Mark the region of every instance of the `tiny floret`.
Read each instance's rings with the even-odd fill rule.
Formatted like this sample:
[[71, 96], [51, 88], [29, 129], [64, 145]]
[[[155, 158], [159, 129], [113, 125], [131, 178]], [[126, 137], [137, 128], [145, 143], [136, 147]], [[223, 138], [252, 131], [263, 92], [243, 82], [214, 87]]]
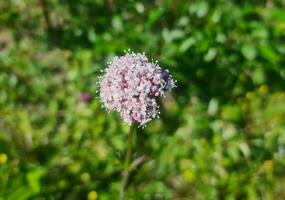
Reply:
[[175, 87], [175, 82], [167, 69], [165, 70], [158, 66], [158, 62], [153, 62], [148, 60], [144, 53], [136, 53], [128, 51], [124, 56], [116, 57], [109, 63], [107, 68], [104, 70], [104, 74], [99, 79], [99, 90], [101, 102], [106, 109], [110, 111], [118, 111], [124, 122], [130, 125], [135, 124], [144, 125], [152, 119], [158, 117], [159, 113], [159, 106], [157, 103], [157, 97], [164, 97], [165, 92], [169, 91]]

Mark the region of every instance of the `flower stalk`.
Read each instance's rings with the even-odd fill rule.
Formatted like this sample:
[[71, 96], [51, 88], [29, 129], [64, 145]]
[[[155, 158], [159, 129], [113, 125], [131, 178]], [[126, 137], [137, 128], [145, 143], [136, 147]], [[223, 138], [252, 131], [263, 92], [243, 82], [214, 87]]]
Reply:
[[119, 198], [120, 200], [124, 200], [125, 198], [125, 191], [128, 181], [130, 173], [132, 169], [131, 165], [132, 151], [133, 140], [133, 136], [135, 133], [135, 127], [133, 124], [131, 127], [130, 125], [130, 130], [128, 136], [128, 142], [126, 155], [124, 163], [124, 170], [122, 176], [123, 174], [122, 183], [121, 181], [121, 186]]

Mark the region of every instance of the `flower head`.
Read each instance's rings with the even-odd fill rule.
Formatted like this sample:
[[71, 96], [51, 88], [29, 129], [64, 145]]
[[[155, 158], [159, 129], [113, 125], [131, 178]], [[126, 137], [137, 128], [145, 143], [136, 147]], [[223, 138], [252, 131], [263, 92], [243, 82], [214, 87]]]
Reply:
[[110, 62], [105, 70], [105, 73], [101, 76], [99, 81], [100, 89], [99, 88], [101, 102], [106, 109], [110, 111], [118, 111], [124, 122], [128, 124], [136, 123], [143, 125], [150, 121], [150, 120], [159, 116], [159, 106], [156, 101], [157, 97], [164, 96], [165, 92], [170, 90], [175, 87], [175, 83], [168, 71], [159, 67], [158, 63], [149, 61], [145, 54], [130, 52], [126, 52], [125, 56], [116, 57]]

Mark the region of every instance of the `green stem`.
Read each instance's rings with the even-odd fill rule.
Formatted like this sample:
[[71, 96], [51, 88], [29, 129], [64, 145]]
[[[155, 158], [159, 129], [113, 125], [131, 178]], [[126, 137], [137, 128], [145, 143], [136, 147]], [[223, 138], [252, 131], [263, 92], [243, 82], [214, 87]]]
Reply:
[[135, 131], [135, 126], [131, 126], [130, 129], [130, 131], [128, 135], [128, 143], [126, 157], [124, 163], [124, 168], [123, 177], [121, 185], [120, 194], [119, 198], [120, 200], [124, 200], [125, 198], [125, 190], [127, 185], [128, 179], [130, 172], [130, 166], [132, 153], [132, 149], [133, 135]]
[[133, 133], [135, 128], [133, 127], [135, 126], [131, 126], [130, 129], [130, 131], [128, 135], [128, 141], [127, 152], [125, 160], [124, 167], [125, 169], [129, 170], [130, 160], [131, 162], [132, 147]]

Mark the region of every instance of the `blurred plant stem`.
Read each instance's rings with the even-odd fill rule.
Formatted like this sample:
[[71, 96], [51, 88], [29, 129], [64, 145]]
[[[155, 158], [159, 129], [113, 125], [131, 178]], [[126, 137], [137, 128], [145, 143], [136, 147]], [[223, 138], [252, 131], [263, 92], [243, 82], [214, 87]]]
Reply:
[[133, 124], [130, 128], [130, 130], [128, 136], [128, 143], [126, 157], [124, 163], [123, 180], [122, 178], [120, 193], [119, 199], [122, 200], [126, 199], [125, 198], [125, 191], [127, 184], [130, 173], [132, 169], [130, 164], [131, 162], [132, 148], [133, 136], [135, 132], [135, 128], [136, 129], [134, 125]]
[[51, 20], [50, 21], [50, 16], [48, 4], [47, 0], [40, 0], [40, 3], [42, 7], [44, 17], [46, 25], [47, 25], [48, 31], [51, 31], [52, 27]]

